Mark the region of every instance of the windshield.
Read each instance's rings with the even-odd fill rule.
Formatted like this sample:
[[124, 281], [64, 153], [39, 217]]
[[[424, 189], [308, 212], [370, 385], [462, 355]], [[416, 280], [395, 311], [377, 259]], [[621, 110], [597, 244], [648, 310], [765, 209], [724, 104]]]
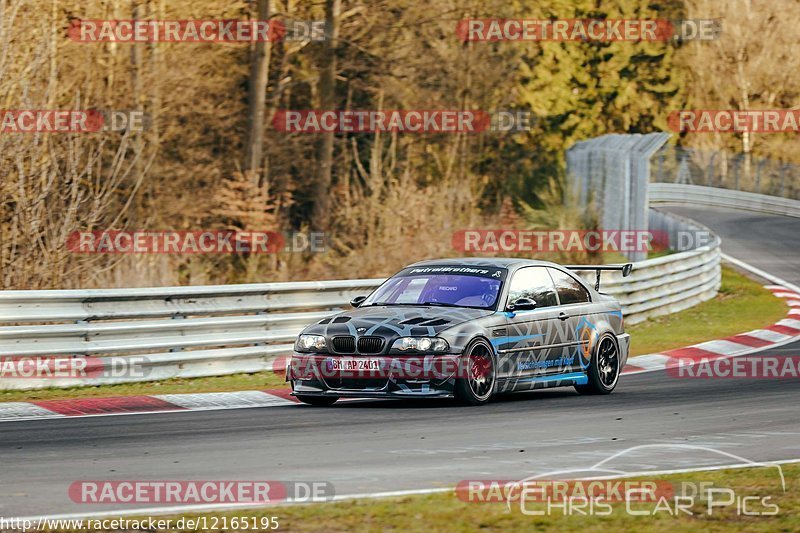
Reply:
[[506, 276], [506, 269], [491, 267], [434, 267], [413, 267], [405, 269], [388, 280], [371, 295], [360, 307], [372, 305], [422, 305], [445, 306], [490, 309], [494, 308], [497, 302], [502, 284]]

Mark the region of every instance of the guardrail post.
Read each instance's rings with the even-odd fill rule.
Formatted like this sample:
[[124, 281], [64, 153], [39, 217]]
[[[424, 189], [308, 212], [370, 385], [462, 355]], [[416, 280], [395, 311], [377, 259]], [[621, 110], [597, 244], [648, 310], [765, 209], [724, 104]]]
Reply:
[[[181, 320], [186, 319], [186, 316], [181, 314], [171, 315], [171, 320]], [[169, 349], [169, 352], [180, 352], [184, 351], [184, 347], [174, 347]]]
[[707, 179], [706, 181], [708, 186], [711, 186], [713, 181], [714, 161], [718, 153], [718, 152], [715, 151], [711, 156], [708, 167], [707, 175]]
[[785, 176], [787, 168], [787, 164], [783, 164], [781, 168], [780, 173], [780, 196], [785, 197], [786, 197], [785, 186]]
[[[257, 312], [256, 315], [266, 315], [268, 314], [268, 310], [264, 309]], [[259, 342], [261, 343], [256, 343], [256, 346], [266, 346], [269, 344], [265, 342]]]
[[760, 193], [761, 172], [764, 165], [767, 162], [766, 159], [762, 159], [758, 164], [756, 167], [756, 193]]

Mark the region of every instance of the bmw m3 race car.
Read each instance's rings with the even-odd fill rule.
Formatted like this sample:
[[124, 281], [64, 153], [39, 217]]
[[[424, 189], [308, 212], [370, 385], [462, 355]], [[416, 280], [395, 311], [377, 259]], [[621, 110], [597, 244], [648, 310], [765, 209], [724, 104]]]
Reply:
[[[628, 357], [630, 336], [625, 333], [619, 301], [599, 291], [600, 272], [619, 269], [627, 277], [633, 265], [565, 267], [554, 263], [524, 259], [470, 258], [424, 261], [410, 265], [384, 282], [368, 296], [358, 296], [351, 301], [353, 309], [324, 319], [305, 328], [298, 337], [286, 376], [298, 400], [313, 405], [330, 405], [342, 397], [376, 397], [387, 398], [454, 397], [467, 405], [485, 404], [494, 394], [570, 385], [583, 394], [607, 394], [613, 391]], [[597, 283], [594, 288], [573, 273], [576, 269], [597, 271]]]

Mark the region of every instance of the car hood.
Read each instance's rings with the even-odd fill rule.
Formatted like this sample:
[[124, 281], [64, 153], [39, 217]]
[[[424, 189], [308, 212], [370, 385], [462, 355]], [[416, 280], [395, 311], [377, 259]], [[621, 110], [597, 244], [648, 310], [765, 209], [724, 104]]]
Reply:
[[431, 336], [463, 322], [491, 315], [495, 311], [478, 309], [420, 306], [371, 306], [363, 308], [358, 308], [329, 317], [304, 329], [303, 333], [324, 335], [328, 337], [336, 335], [352, 335], [357, 337], [372, 335], [384, 337], [407, 336]]

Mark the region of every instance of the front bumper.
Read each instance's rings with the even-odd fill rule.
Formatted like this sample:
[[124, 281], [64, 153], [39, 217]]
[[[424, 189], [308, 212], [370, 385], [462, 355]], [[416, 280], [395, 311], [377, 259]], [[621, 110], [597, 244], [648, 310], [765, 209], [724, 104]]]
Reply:
[[338, 389], [321, 389], [307, 385], [303, 382], [294, 382], [291, 396], [301, 395], [306, 396], [368, 398], [454, 398], [452, 387], [439, 389], [425, 390], [417, 390], [413, 389], [405, 390], [360, 390]]
[[[461, 359], [459, 355], [428, 355], [424, 354], [407, 356], [351, 356], [295, 353], [287, 370], [286, 380], [291, 382], [294, 395], [376, 398], [395, 397], [417, 397], [421, 398], [442, 397], [452, 397]], [[380, 370], [368, 371], [339, 371], [332, 368], [334, 359], [347, 360], [367, 360], [380, 362]]]

